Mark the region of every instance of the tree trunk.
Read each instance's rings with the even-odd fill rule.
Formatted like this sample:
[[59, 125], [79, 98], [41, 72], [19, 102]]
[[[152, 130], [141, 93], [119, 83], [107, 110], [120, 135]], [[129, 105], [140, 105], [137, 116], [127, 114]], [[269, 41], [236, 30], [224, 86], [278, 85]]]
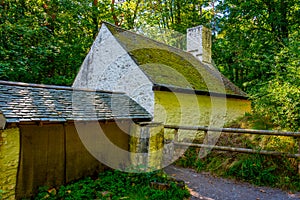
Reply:
[[281, 39], [283, 41], [288, 38], [289, 33], [288, 32], [288, 27], [289, 23], [287, 18], [288, 6], [288, 2], [284, 1], [286, 0], [281, 0], [280, 3], [280, 25], [279, 23], [280, 27]]
[[181, 24], [181, 8], [180, 1], [178, 0], [176, 1], [176, 5], [177, 9], [176, 7], [177, 11], [176, 20], [176, 24]]
[[119, 22], [114, 9], [115, 1], [116, 0], [112, 0], [111, 3], [111, 11], [115, 25], [118, 26], [119, 26]]
[[93, 0], [93, 14], [92, 18], [95, 29], [93, 32], [93, 37], [95, 38], [98, 32], [99, 28], [98, 19], [97, 14], [98, 14], [97, 12], [98, 0]]

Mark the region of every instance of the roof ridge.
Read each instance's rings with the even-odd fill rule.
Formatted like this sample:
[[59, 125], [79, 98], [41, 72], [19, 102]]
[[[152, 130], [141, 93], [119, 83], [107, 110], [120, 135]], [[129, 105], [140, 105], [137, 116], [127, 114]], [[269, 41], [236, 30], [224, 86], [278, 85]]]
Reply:
[[[104, 21], [102, 21], [101, 24], [103, 23], [107, 25], [109, 25], [115, 28], [122, 30], [124, 32], [128, 32], [135, 35], [140, 36], [140, 37], [148, 39], [156, 43], [161, 44], [169, 48], [173, 49], [177, 51], [176, 53], [179, 54], [181, 51], [182, 52], [186, 55], [203, 65], [210, 65], [214, 67], [216, 67], [211, 63], [209, 63], [203, 62], [197, 59], [197, 58], [187, 51], [170, 45], [156, 40], [148, 37], [142, 34], [139, 34], [135, 32], [128, 30], [125, 29], [111, 23]], [[113, 32], [112, 34], [114, 35]], [[120, 43], [119, 40], [118, 42]], [[201, 26], [200, 24], [199, 26]], [[179, 50], [180, 52], [178, 52]]]
[[75, 88], [71, 86], [66, 86], [54, 85], [40, 84], [30, 83], [20, 82], [6, 81], [0, 80], [0, 85], [20, 86], [23, 87], [41, 88], [49, 89], [64, 90], [80, 91], [91, 92], [98, 92], [114, 94], [126, 94], [123, 92], [117, 92], [101, 90], [94, 90], [86, 88]]
[[[167, 44], [148, 37], [142, 34], [137, 33], [120, 27], [111, 23], [103, 21], [102, 24], [106, 25], [106, 26], [113, 36], [122, 47], [128, 52], [131, 57], [136, 58], [132, 51], [131, 53], [131, 48], [135, 49], [134, 44], [127, 44], [126, 41], [123, 41], [122, 37], [118, 37], [118, 34], [123, 35], [124, 33], [124, 37], [132, 37], [137, 40], [143, 40], [149, 43], [154, 44], [142, 48], [144, 49], [154, 47], [158, 49], [169, 51], [174, 54], [183, 58], [192, 66], [197, 70], [202, 69], [212, 76], [216, 78], [219, 82], [224, 84], [226, 90], [225, 93], [239, 96], [246, 96], [248, 95], [244, 92], [226, 77], [216, 68], [215, 68], [213, 63], [209, 63], [203, 62], [190, 53], [186, 51], [176, 47], [171, 46]], [[161, 85], [155, 81], [149, 73], [142, 70], [152, 83]], [[133, 59], [139, 67], [139, 60]], [[194, 89], [197, 90], [202, 90], [200, 89]]]
[[[101, 24], [103, 23], [107, 25], [111, 26], [117, 29], [122, 30], [122, 32], [128, 32], [135, 35], [140, 36], [140, 37], [148, 39], [156, 43], [164, 45], [167, 47], [171, 48], [177, 51], [180, 51], [191, 54], [190, 53], [184, 50], [177, 47], [172, 46], [163, 42], [161, 42], [146, 36], [142, 34], [139, 34], [133, 31], [129, 30], [126, 29], [113, 24], [105, 21], [102, 21]], [[113, 35], [115, 34], [113, 33], [112, 33]]]

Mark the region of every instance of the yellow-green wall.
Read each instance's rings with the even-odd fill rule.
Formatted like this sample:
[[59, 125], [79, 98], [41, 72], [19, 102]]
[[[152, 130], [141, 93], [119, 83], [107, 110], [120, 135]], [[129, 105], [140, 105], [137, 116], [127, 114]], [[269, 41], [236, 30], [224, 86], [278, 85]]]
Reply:
[[[155, 101], [154, 122], [162, 122], [165, 124], [188, 125], [198, 125], [203, 126], [214, 125], [212, 124], [219, 120], [224, 120], [224, 123], [227, 123], [239, 117], [244, 115], [245, 112], [251, 112], [251, 106], [250, 101], [246, 100], [230, 98], [214, 97], [207, 96], [201, 95], [178, 93], [173, 92], [155, 91]], [[213, 116], [212, 120], [209, 119]]]
[[[162, 122], [163, 124], [189, 126], [208, 126], [218, 128], [222, 128], [227, 123], [242, 116], [247, 112], [251, 112], [251, 103], [247, 100], [230, 98], [214, 97], [202, 95], [179, 93], [173, 92], [155, 91], [155, 97], [154, 120], [156, 122]], [[195, 139], [204, 142], [205, 135], [203, 131], [179, 130], [177, 140], [187, 142], [191, 142]], [[164, 133], [164, 138], [168, 140], [174, 140], [174, 130], [169, 129], [165, 129]], [[208, 144], [215, 144], [220, 133], [210, 133]]]
[[15, 199], [15, 191], [17, 172], [19, 160], [19, 131], [16, 127], [12, 129], [0, 130], [0, 189], [2, 192], [0, 193], [0, 197], [2, 196], [3, 199]]
[[133, 170], [138, 171], [150, 171], [154, 170], [161, 169], [162, 162], [164, 138], [163, 125], [161, 124], [153, 124], [149, 123], [148, 125], [146, 124], [142, 125], [132, 124], [131, 129], [130, 136], [131, 134], [129, 145], [130, 143], [131, 161]]

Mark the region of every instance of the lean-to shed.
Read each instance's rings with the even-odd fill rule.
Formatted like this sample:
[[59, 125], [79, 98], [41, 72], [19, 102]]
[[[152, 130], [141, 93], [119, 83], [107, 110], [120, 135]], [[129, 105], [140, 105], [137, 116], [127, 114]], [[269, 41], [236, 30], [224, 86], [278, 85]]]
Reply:
[[100, 31], [82, 65], [73, 85], [76, 88], [85, 88], [124, 92], [138, 103], [152, 115], [154, 121], [166, 124], [187, 125], [202, 125], [206, 126], [210, 125], [216, 127], [239, 117], [250, 111], [250, 102], [247, 98], [246, 94], [216, 70], [216, 69], [211, 63], [211, 35], [210, 31], [201, 26], [189, 29], [187, 33], [187, 48], [188, 52], [175, 48], [105, 22], [103, 22]]
[[[108, 139], [117, 147], [127, 152], [129, 148], [129, 127], [136, 122], [151, 120], [151, 115], [143, 108], [125, 94], [102, 91], [82, 90], [75, 90], [70, 87], [65, 87], [0, 81], [0, 189], [4, 199], [9, 199], [29, 197], [41, 186], [55, 187], [79, 178], [99, 172], [105, 168], [104, 164], [100, 163], [95, 157], [90, 154], [91, 150], [83, 144], [86, 136], [97, 133], [102, 129]], [[107, 148], [106, 144], [98, 139], [94, 149], [99, 154], [109, 154], [109, 159], [121, 162], [128, 162], [129, 158], [123, 157], [119, 153]], [[88, 138], [95, 139], [95, 137], [86, 137]]]

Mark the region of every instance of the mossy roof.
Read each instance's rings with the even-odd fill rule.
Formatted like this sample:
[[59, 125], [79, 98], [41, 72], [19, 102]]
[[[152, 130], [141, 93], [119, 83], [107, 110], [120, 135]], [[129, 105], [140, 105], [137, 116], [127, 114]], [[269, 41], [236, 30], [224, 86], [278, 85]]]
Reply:
[[103, 22], [119, 43], [129, 54], [140, 68], [155, 85], [166, 86], [191, 90], [218, 93], [224, 93], [234, 96], [246, 97], [246, 94], [222, 75], [212, 66], [201, 62], [196, 58], [192, 54], [146, 37], [121, 28], [106, 22]]

